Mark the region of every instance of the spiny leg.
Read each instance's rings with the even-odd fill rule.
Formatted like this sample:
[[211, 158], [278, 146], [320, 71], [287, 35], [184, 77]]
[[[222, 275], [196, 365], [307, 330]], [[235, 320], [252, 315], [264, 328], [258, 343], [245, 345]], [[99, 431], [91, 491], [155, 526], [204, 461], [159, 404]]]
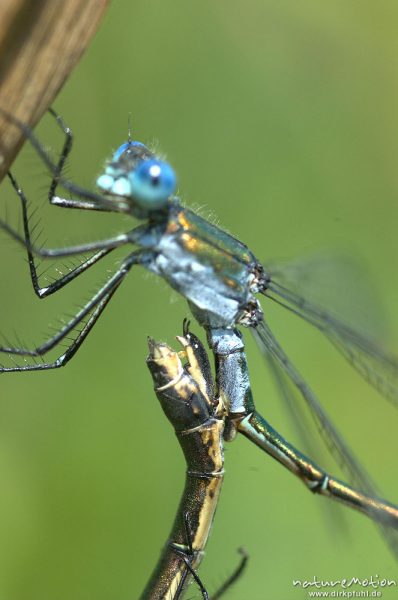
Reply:
[[0, 108], [0, 114], [6, 119], [11, 122], [22, 131], [25, 136], [31, 143], [33, 147], [56, 181], [66, 189], [79, 198], [84, 199], [82, 202], [71, 200], [66, 200], [64, 206], [68, 205], [77, 208], [83, 208], [95, 210], [116, 212], [129, 213], [130, 207], [127, 201], [120, 197], [109, 199], [89, 190], [87, 190], [65, 179], [59, 172], [58, 165], [54, 163], [32, 131], [31, 128], [12, 115]]
[[74, 208], [86, 210], [91, 210], [110, 211], [110, 207], [104, 208], [105, 207], [100, 208], [97, 203], [92, 201], [73, 198], [65, 198], [55, 195], [57, 187], [58, 187], [64, 166], [69, 154], [70, 154], [73, 142], [73, 134], [70, 128], [65, 123], [60, 115], [51, 108], [50, 107], [49, 112], [55, 119], [60, 128], [63, 132], [65, 136], [64, 144], [56, 167], [56, 171], [53, 172], [53, 177], [50, 186], [48, 196], [50, 204], [64, 208]]
[[237, 566], [231, 574], [217, 590], [210, 597], [199, 577], [192, 567], [191, 561], [196, 557], [193, 549], [189, 524], [189, 517], [187, 512], [184, 517], [184, 522], [186, 531], [188, 552], [186, 552], [184, 559], [183, 559], [190, 573], [191, 573], [201, 592], [204, 600], [219, 600], [236, 582], [242, 575], [247, 565], [248, 559], [249, 558], [247, 553], [243, 548], [239, 548], [238, 552], [241, 554], [241, 558]]
[[33, 365], [17, 365], [13, 367], [0, 367], [0, 373], [5, 372], [19, 372], [45, 370], [55, 369], [66, 365], [69, 360], [73, 357], [97, 321], [104, 309], [116, 290], [115, 288], [112, 292], [105, 296], [103, 300], [99, 303], [82, 329], [77, 336], [63, 354], [54, 361], [49, 363], [40, 363]]
[[[237, 551], [241, 554], [241, 558], [237, 566], [231, 574], [217, 590], [210, 597], [203, 583], [193, 567], [192, 564], [195, 557], [195, 551], [193, 550], [189, 524], [189, 516], [186, 512], [184, 516], [184, 524], [186, 531], [186, 536], [187, 550], [182, 550], [181, 548], [171, 544], [173, 550], [184, 562], [187, 568], [187, 570], [192, 576], [198, 586], [204, 600], [219, 600], [236, 582], [243, 574], [249, 558], [247, 553], [242, 547]], [[180, 589], [173, 598], [173, 600], [179, 600], [181, 594], [183, 590], [185, 580], [185, 576], [181, 582]]]
[[[45, 258], [56, 258], [73, 256], [99, 250], [111, 250], [129, 243], [135, 243], [132, 234], [133, 232], [120, 234], [111, 238], [63, 248], [41, 248], [31, 245], [30, 250], [34, 255]], [[26, 243], [24, 237], [22, 236], [11, 227], [10, 227], [6, 221], [0, 219], [0, 229], [2, 229], [15, 240], [25, 247], [26, 247]]]
[[[17, 182], [13, 175], [9, 171], [8, 176], [21, 202], [23, 223], [25, 239], [23, 241], [24, 246], [26, 247], [32, 284], [36, 295], [40, 298], [44, 298], [52, 294], [60, 289], [79, 275], [98, 262], [98, 261], [116, 248], [113, 246], [101, 250], [96, 253], [63, 276], [47, 286], [41, 287], [38, 280], [37, 268], [34, 257], [28, 213], [28, 202], [23, 190], [19, 187]], [[11, 233], [10, 228], [7, 228], [6, 231], [21, 243], [23, 239], [15, 232]], [[38, 249], [41, 251], [44, 249]]]
[[238, 551], [241, 555], [241, 559], [233, 572], [214, 594], [213, 593], [210, 600], [219, 600], [236, 582], [243, 574], [248, 562], [249, 557], [246, 551], [242, 547]]
[[196, 558], [197, 554], [193, 548], [191, 532], [188, 513], [184, 513], [184, 526], [186, 538], [186, 548], [182, 549], [181, 545], [170, 543], [170, 547], [181, 559], [185, 563], [187, 570], [181, 579], [180, 584], [175, 597], [173, 600], [178, 600], [184, 588], [186, 578], [189, 572], [197, 584], [202, 595], [203, 600], [209, 600], [209, 595], [200, 578], [192, 565]]
[[57, 123], [63, 132], [65, 136], [64, 143], [56, 167], [56, 172], [53, 173], [53, 177], [50, 186], [48, 194], [48, 199], [51, 204], [55, 194], [59, 181], [59, 177], [62, 173], [66, 161], [71, 151], [73, 142], [73, 135], [71, 130], [64, 122], [61, 116], [56, 113], [51, 107], [48, 111], [55, 119]]
[[0, 352], [14, 355], [34, 357], [41, 357], [61, 342], [86, 316], [91, 315], [83, 328], [75, 339], [67, 349], [66, 352], [53, 362], [30, 365], [16, 365], [12, 367], [6, 367], [0, 366], [0, 372], [14, 372], [38, 370], [46, 370], [60, 367], [65, 365], [74, 355], [89, 333], [107, 304], [133, 265], [141, 262], [141, 255], [138, 253], [133, 253], [123, 261], [122, 265], [112, 277], [79, 312], [79, 313], [56, 334], [49, 340], [34, 350], [30, 350], [22, 348], [0, 347]]

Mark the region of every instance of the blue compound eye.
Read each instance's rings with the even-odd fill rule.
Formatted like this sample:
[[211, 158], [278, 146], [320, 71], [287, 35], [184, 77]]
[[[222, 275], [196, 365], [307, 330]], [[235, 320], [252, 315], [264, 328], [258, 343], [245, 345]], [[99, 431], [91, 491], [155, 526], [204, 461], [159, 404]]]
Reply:
[[112, 158], [112, 162], [117, 162], [120, 157], [124, 152], [130, 148], [137, 147], [141, 147], [146, 148], [144, 144], [140, 142], [134, 141], [129, 141], [131, 142], [126, 142], [121, 145], [114, 153]]
[[131, 184], [131, 195], [143, 208], [154, 209], [162, 207], [175, 190], [176, 186], [176, 177], [174, 172], [170, 165], [164, 162], [155, 159], [153, 160], [146, 160], [139, 164], [135, 170], [128, 176]]

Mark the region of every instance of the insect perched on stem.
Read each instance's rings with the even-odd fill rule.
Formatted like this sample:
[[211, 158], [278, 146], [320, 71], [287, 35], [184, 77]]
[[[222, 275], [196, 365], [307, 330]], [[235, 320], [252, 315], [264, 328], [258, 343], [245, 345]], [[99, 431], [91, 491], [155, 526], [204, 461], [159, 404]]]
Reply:
[[[303, 379], [274, 336], [264, 316], [257, 295], [285, 307], [324, 333], [362, 375], [396, 405], [398, 400], [398, 363], [373, 341], [333, 314], [323, 309], [284, 283], [278, 271], [266, 270], [246, 245], [183, 205], [175, 195], [176, 177], [171, 166], [160, 159], [143, 144], [130, 139], [117, 149], [97, 182], [100, 193], [86, 190], [64, 178], [61, 172], [72, 145], [72, 133], [59, 116], [51, 112], [66, 136], [59, 162], [54, 163], [30, 129], [12, 117], [7, 117], [25, 134], [52, 175], [49, 202], [60, 207], [121, 213], [143, 221], [140, 226], [111, 238], [63, 248], [36, 248], [31, 239], [25, 194], [11, 174], [10, 179], [21, 201], [24, 231], [23, 237], [2, 219], [0, 227], [27, 249], [31, 277], [34, 289], [40, 299], [60, 290], [116, 248], [133, 246], [114, 273], [77, 314], [54, 335], [36, 348], [2, 346], [0, 352], [16, 357], [43, 357], [81, 324], [80, 329], [65, 351], [53, 362], [27, 363], [1, 367], [0, 372], [40, 371], [62, 367], [73, 357], [114, 294], [133, 266], [141, 266], [161, 277], [187, 300], [192, 313], [204, 330], [215, 361], [217, 393], [227, 410], [224, 438], [231, 439], [240, 432], [299, 477], [311, 492], [329, 497], [362, 512], [376, 522], [394, 553], [398, 555], [397, 531], [398, 525], [398, 508], [379, 497], [364, 469], [360, 466], [328, 417], [311, 388]], [[323, 438], [348, 475], [353, 488], [329, 475], [280, 436], [257, 411], [252, 396], [243, 336], [240, 327], [251, 330], [267, 360], [286, 375], [302, 395]], [[58, 258], [90, 252], [91, 256], [69, 272], [52, 283], [41, 287], [36, 270], [35, 257]], [[55, 194], [60, 184], [74, 196], [66, 199]]]

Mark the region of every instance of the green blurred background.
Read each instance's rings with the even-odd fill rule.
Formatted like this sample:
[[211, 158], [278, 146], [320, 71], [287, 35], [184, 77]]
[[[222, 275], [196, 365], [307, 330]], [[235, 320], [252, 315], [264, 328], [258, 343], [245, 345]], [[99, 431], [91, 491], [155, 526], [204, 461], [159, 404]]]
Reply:
[[[292, 258], [331, 249], [363, 257], [372, 274], [369, 291], [375, 293], [389, 318], [390, 345], [398, 328], [396, 267], [398, 119], [397, 3], [392, 1], [285, 2], [229, 0], [189, 2], [119, 0], [111, 6], [95, 39], [54, 105], [73, 129], [76, 138], [68, 172], [74, 181], [91, 188], [106, 158], [126, 137], [128, 115], [131, 111], [134, 138], [157, 144], [177, 170], [182, 200], [216, 216], [222, 226], [246, 242], [265, 265], [270, 258]], [[172, 431], [159, 409], [145, 364], [147, 334], [172, 342], [188, 312], [186, 305], [161, 282], [137, 269], [131, 274], [74, 360], [62, 371], [1, 376], [0, 459], [0, 600], [131, 600], [139, 596], [167, 536], [184, 482], [184, 461]], [[287, 600], [306, 598], [308, 593], [292, 586], [292, 579], [334, 579], [375, 576], [396, 578], [396, 564], [368, 519], [334, 506], [331, 501], [310, 495], [294, 477], [242, 438], [226, 447], [226, 480], [201, 574], [210, 594], [233, 569], [238, 559], [236, 549], [243, 544], [251, 555], [247, 572], [226, 598]], [[271, 327], [322, 400], [324, 406], [388, 498], [398, 500], [396, 469], [396, 411], [365, 383], [317, 333], [269, 303], [262, 302]], [[15, 340], [14, 329], [27, 344], [43, 340], [60, 315], [71, 314], [115, 265], [114, 257], [68, 287], [59, 295], [39, 303], [32, 291], [23, 252], [3, 235], [1, 239], [1, 331]], [[44, 229], [42, 240], [53, 246], [102, 237], [133, 226], [126, 218], [47, 208], [48, 175], [31, 148], [25, 148], [14, 169], [36, 206]], [[251, 375], [258, 408], [280, 432], [300, 446], [300, 441], [275, 392], [251, 338], [247, 335]], [[42, 140], [56, 151], [63, 142], [50, 116], [36, 129]], [[0, 195], [14, 225], [17, 221], [14, 199], [5, 181]], [[338, 476], [340, 472], [320, 449], [312, 456]], [[396, 589], [384, 591], [384, 599], [396, 597]], [[334, 296], [346, 291], [344, 279]], [[193, 586], [188, 597], [201, 597]], [[355, 294], [350, 307], [357, 311]]]

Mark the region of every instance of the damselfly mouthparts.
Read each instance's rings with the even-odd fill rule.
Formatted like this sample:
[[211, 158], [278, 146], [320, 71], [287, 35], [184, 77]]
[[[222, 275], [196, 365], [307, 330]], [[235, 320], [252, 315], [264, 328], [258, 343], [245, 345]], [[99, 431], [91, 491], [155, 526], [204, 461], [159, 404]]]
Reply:
[[[11, 356], [42, 357], [61, 342], [80, 324], [81, 329], [65, 351], [53, 362], [15, 364], [1, 368], [1, 372], [45, 370], [61, 367], [74, 355], [121, 283], [134, 265], [140, 265], [161, 277], [186, 299], [194, 316], [206, 332], [208, 341], [215, 358], [218, 393], [227, 409], [226, 428], [228, 439], [241, 432], [294, 473], [314, 492], [330, 497], [361, 511], [378, 523], [393, 551], [397, 554], [398, 508], [379, 498], [365, 471], [357, 462], [313, 393], [277, 342], [265, 320], [256, 294], [282, 305], [322, 331], [364, 377], [396, 405], [398, 398], [398, 362], [371, 340], [331, 313], [321, 308], [284, 284], [277, 271], [266, 271], [247, 246], [181, 204], [175, 194], [176, 180], [173, 169], [141, 143], [129, 140], [120, 146], [97, 182], [102, 194], [86, 190], [64, 178], [61, 172], [72, 145], [72, 134], [59, 117], [55, 116], [66, 137], [63, 152], [55, 164], [30, 129], [12, 117], [8, 117], [28, 138], [53, 176], [48, 196], [51, 203], [66, 208], [117, 212], [143, 220], [144, 224], [112, 238], [58, 249], [36, 248], [31, 239], [25, 194], [11, 175], [11, 181], [21, 201], [24, 229], [24, 237], [2, 220], [0, 226], [16, 240], [26, 246], [34, 290], [41, 299], [59, 290], [118, 247], [134, 245], [136, 249], [129, 253], [109, 280], [74, 317], [54, 335], [36, 348], [1, 346], [0, 351]], [[357, 491], [331, 477], [290, 445], [256, 411], [251, 390], [243, 338], [239, 326], [251, 329], [266, 359], [283, 372], [300, 392], [328, 446], [339, 460]], [[77, 255], [92, 251], [92, 256], [51, 284], [40, 287], [34, 257], [55, 258]], [[74, 198], [64, 198], [54, 194], [59, 183], [72, 194]]]

